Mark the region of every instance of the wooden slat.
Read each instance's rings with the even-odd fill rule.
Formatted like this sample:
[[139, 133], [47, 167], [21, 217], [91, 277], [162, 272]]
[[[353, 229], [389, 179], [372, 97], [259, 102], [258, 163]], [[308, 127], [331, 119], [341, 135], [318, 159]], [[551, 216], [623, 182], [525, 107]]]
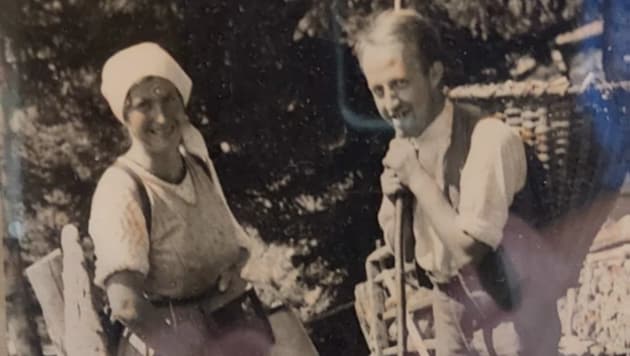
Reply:
[[[385, 279], [394, 278], [395, 274], [395, 270], [391, 269], [384, 269], [374, 277], [374, 282], [378, 283], [382, 283]], [[404, 268], [405, 274], [409, 274], [415, 272], [415, 267], [414, 265], [409, 263], [405, 263], [405, 267]]]
[[73, 225], [68, 225], [63, 229], [61, 238], [63, 251], [63, 277], [65, 308], [65, 348], [68, 356], [82, 356], [87, 355], [108, 356], [107, 341], [94, 304], [92, 287], [77, 229]]
[[382, 356], [382, 348], [386, 346], [388, 341], [387, 332], [382, 317], [384, 312], [385, 292], [378, 284], [374, 282], [374, 278], [378, 272], [378, 267], [373, 263], [366, 261], [367, 287], [368, 301], [371, 312], [369, 323], [370, 327], [370, 336], [367, 340], [370, 349], [375, 356]]
[[367, 285], [364, 281], [364, 283], [360, 283], [355, 286], [355, 304], [354, 302], [356, 316], [358, 321], [365, 340], [369, 340], [371, 336], [370, 331], [370, 321], [374, 320], [373, 312], [369, 306], [369, 299], [368, 294]]
[[420, 356], [429, 356], [428, 348], [415, 323], [413, 320], [413, 316], [411, 314], [406, 318], [407, 322], [407, 327], [409, 334], [409, 338], [411, 342], [408, 344], [412, 347], [409, 348], [417, 351]]
[[[432, 298], [423, 298], [425, 297], [418, 298], [417, 294], [413, 294], [408, 297], [407, 309], [409, 313], [411, 313], [424, 310], [424, 309], [429, 310], [432, 305]], [[395, 308], [388, 308], [383, 315], [383, 320], [387, 321], [392, 320], [396, 317]]]
[[[398, 346], [393, 346], [387, 348], [383, 350], [383, 356], [389, 356], [396, 355], [399, 349]], [[425, 339], [424, 342], [428, 350], [429, 349], [435, 349], [435, 339]]]
[[65, 331], [63, 290], [62, 271], [62, 254], [60, 249], [55, 249], [45, 257], [29, 266], [25, 271], [27, 277], [32, 287], [42, 309], [43, 315], [49, 335], [59, 355], [66, 355], [63, 339]]
[[393, 257], [391, 250], [386, 246], [381, 246], [376, 249], [367, 257], [366, 261], [369, 262], [379, 262], [388, 259], [392, 259]]
[[593, 37], [601, 35], [603, 32], [603, 26], [604, 28], [603, 20], [597, 20], [582, 26], [572, 31], [562, 34], [558, 35], [555, 39], [555, 43], [558, 45], [562, 45], [579, 42], [587, 39]]

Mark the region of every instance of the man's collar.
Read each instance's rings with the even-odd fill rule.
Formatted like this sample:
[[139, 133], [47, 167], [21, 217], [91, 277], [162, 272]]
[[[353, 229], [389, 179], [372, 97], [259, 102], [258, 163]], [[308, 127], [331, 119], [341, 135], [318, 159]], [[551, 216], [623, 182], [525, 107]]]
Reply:
[[415, 144], [420, 145], [427, 142], [433, 142], [436, 140], [450, 140], [451, 131], [452, 129], [453, 113], [454, 109], [452, 103], [447, 97], [444, 102], [444, 105], [442, 110], [429, 126], [423, 131], [421, 135], [411, 139]]

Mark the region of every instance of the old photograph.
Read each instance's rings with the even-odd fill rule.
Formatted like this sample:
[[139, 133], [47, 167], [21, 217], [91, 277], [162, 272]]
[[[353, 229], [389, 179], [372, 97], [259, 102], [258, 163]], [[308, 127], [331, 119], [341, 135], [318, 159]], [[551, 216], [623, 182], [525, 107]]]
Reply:
[[582, 356], [630, 354], [630, 42], [630, 3], [612, 0], [206, 0], [0, 0], [0, 172], [5, 337], [6, 355], [17, 356], [250, 356], [446, 356], [459, 355]]

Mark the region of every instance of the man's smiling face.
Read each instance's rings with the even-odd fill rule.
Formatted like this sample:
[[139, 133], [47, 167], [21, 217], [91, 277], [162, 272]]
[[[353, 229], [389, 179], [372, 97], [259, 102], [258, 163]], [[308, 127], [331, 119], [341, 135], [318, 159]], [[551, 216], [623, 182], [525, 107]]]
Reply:
[[441, 71], [437, 74], [423, 68], [415, 49], [396, 43], [372, 44], [366, 46], [361, 55], [360, 62], [370, 90], [377, 108], [381, 116], [392, 125], [398, 137], [415, 137], [420, 135], [433, 119], [436, 95], [439, 91], [439, 86], [441, 78]]

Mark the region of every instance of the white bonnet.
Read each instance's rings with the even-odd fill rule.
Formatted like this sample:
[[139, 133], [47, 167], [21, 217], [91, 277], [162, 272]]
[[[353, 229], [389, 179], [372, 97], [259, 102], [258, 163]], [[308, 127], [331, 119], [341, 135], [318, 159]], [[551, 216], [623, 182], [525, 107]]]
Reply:
[[144, 77], [151, 76], [161, 77], [172, 82], [181, 94], [184, 104], [188, 103], [192, 87], [192, 81], [170, 54], [158, 45], [151, 42], [143, 42], [119, 51], [109, 58], [102, 69], [102, 79], [101, 92], [108, 102], [113, 113], [119, 120], [123, 120], [124, 103], [130, 88]]

